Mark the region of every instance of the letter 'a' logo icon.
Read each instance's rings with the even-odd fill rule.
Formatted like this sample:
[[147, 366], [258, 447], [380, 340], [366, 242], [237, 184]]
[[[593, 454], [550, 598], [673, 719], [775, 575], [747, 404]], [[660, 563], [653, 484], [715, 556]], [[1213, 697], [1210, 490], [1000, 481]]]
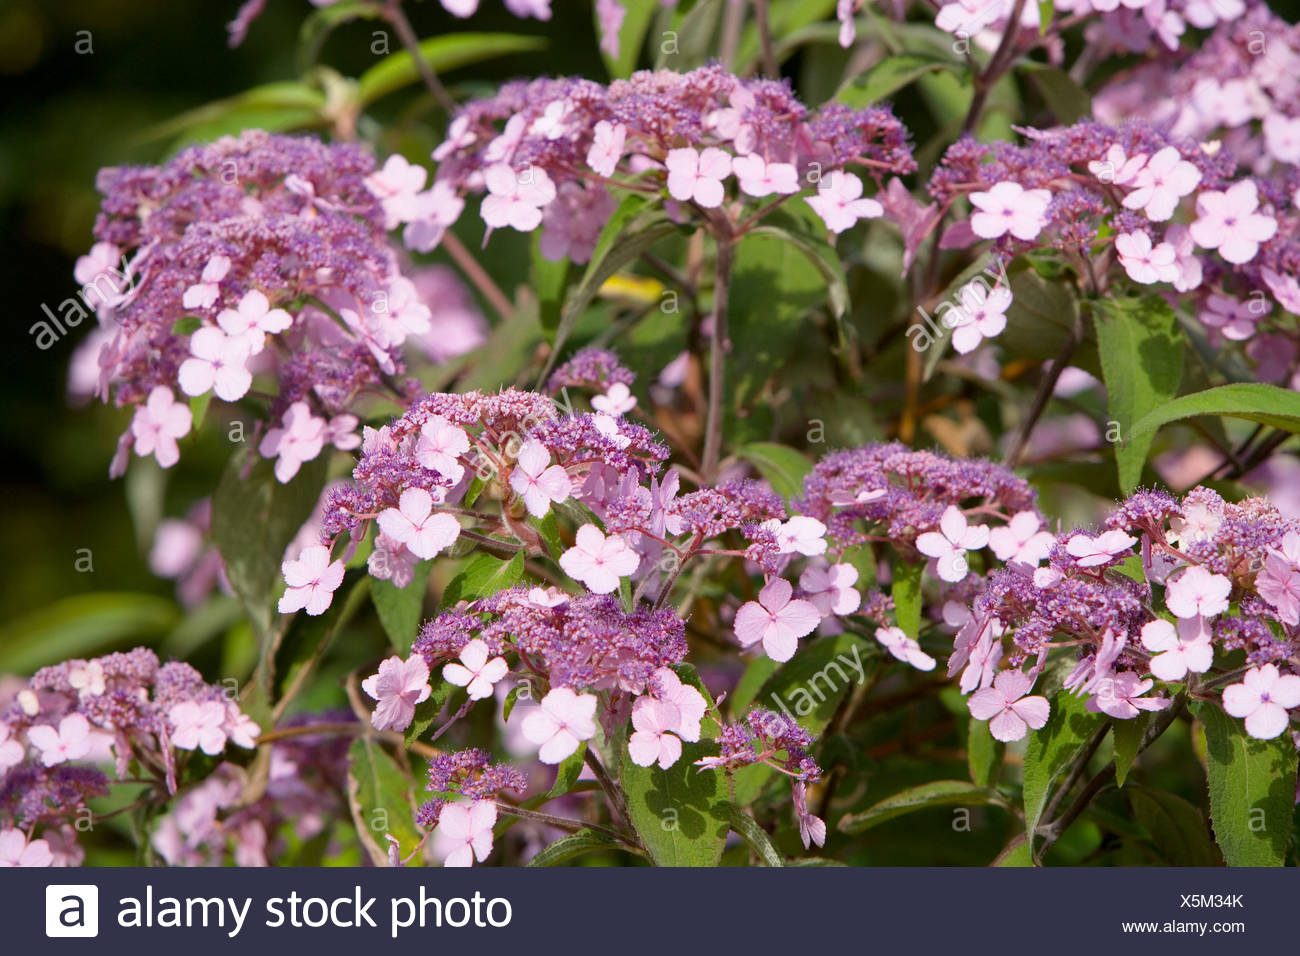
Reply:
[[84, 938], [97, 937], [99, 928], [98, 913], [98, 887], [94, 885], [48, 885], [46, 889], [46, 936], [58, 938]]

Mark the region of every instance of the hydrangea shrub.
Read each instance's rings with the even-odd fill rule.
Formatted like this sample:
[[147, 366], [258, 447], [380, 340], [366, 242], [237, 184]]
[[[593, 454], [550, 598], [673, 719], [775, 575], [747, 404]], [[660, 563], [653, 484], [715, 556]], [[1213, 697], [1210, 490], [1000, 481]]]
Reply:
[[[128, 845], [139, 860], [174, 865], [579, 863], [685, 865], [1051, 862], [1292, 863], [1300, 721], [1300, 512], [1293, 436], [1300, 431], [1300, 32], [1256, 0], [931, 3], [596, 1], [590, 14], [608, 74], [453, 83], [458, 65], [529, 48], [526, 36], [451, 33], [421, 42], [399, 0], [316, 1], [308, 35], [375, 20], [409, 47], [351, 82], [314, 69], [292, 89], [313, 115], [186, 146], [155, 165], [104, 168], [93, 244], [74, 275], [99, 320], [73, 356], [69, 387], [120, 409], [122, 429], [108, 472], [202, 475], [210, 494], [159, 525], [147, 560], [192, 617], [231, 608], [252, 658], [240, 674], [211, 679], [154, 647], [49, 662], [8, 695], [0, 719], [0, 864], [41, 866], [107, 862]], [[420, 125], [437, 146], [394, 153], [401, 121]], [[254, 29], [265, 0], [249, 0], [229, 27], [233, 45]], [[419, 82], [418, 109], [399, 121], [383, 105]], [[516, 17], [549, 21], [548, 0], [505, 0]], [[478, 2], [441, 2], [452, 17], [473, 18]]]

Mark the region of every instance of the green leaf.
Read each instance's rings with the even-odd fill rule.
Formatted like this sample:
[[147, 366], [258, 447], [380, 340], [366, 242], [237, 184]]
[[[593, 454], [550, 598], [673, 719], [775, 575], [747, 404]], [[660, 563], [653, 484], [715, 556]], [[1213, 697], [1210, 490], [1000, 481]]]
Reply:
[[[836, 0], [772, 0], [769, 4], [769, 28], [779, 64], [781, 47], [779, 40], [808, 25], [824, 19], [834, 10]], [[752, 16], [747, 16], [735, 57], [736, 73], [744, 76], [755, 70], [760, 62], [761, 44], [756, 23]]]
[[1040, 22], [1040, 36], [1044, 36], [1050, 27], [1054, 14], [1054, 4], [1053, 0], [1037, 0]]
[[1122, 441], [1115, 446], [1120, 485], [1126, 494], [1138, 485], [1152, 438], [1152, 432], [1137, 436], [1132, 430], [1135, 422], [1170, 402], [1177, 394], [1184, 366], [1183, 343], [1174, 311], [1162, 298], [1151, 296], [1140, 299], [1130, 298], [1099, 300], [1094, 303], [1096, 334], [1108, 399], [1109, 415], [1119, 426]]
[[1229, 866], [1283, 866], [1291, 838], [1297, 767], [1295, 749], [1287, 733], [1270, 740], [1258, 740], [1247, 735], [1242, 722], [1226, 714], [1215, 702], [1196, 702], [1192, 711], [1205, 728], [1211, 821], [1216, 840]]
[[540, 535], [550, 557], [557, 561], [566, 548], [559, 532], [557, 513], [556, 509], [550, 509], [542, 519], [529, 517], [529, 523]]
[[510, 688], [503, 704], [502, 721], [507, 723], [513, 710], [524, 687], [529, 685], [525, 682], [518, 682]]
[[991, 787], [995, 785], [1001, 771], [1005, 750], [1005, 744], [994, 739], [989, 730], [987, 721], [970, 719], [967, 736], [967, 755], [971, 779], [974, 784], [981, 787]]
[[[1007, 327], [999, 341], [1009, 354], [1036, 361], [1049, 361], [1059, 354], [1074, 325], [1079, 309], [1078, 299], [1068, 282], [1045, 279], [1029, 268], [1008, 275], [1014, 299], [1007, 313]], [[1085, 340], [1076, 351], [1071, 363], [1101, 378], [1101, 371], [1096, 352], [1095, 341]]]
[[838, 829], [850, 833], [859, 833], [900, 816], [914, 811], [944, 806], [978, 806], [1004, 803], [1002, 796], [995, 790], [959, 780], [945, 780], [927, 783], [909, 789], [885, 799], [861, 813], [846, 815], [839, 820]]
[[413, 579], [404, 587], [398, 588], [389, 580], [374, 579], [369, 592], [378, 617], [394, 648], [404, 656], [408, 653], [422, 621], [423, 603], [428, 584], [431, 562], [421, 561], [415, 566]]
[[548, 801], [565, 795], [572, 790], [582, 772], [586, 750], [585, 744], [560, 763], [557, 768], [556, 778], [554, 784], [546, 797]]
[[804, 200], [794, 200], [766, 215], [761, 223], [750, 230], [748, 235], [768, 235], [790, 244], [801, 252], [819, 273], [826, 286], [826, 291], [832, 314], [840, 322], [849, 314], [850, 304], [847, 283], [841, 258], [834, 245], [828, 240], [824, 223]]
[[442, 606], [448, 608], [463, 600], [470, 601], [489, 596], [513, 586], [522, 578], [525, 562], [524, 553], [520, 550], [509, 561], [484, 553], [476, 554], [448, 584], [443, 593]]
[[860, 109], [874, 104], [928, 74], [941, 71], [954, 72], [953, 62], [926, 55], [906, 53], [899, 55], [886, 57], [842, 87], [836, 95], [836, 101], [854, 109]]
[[1039, 66], [1029, 71], [1030, 76], [1055, 118], [1063, 125], [1069, 125], [1091, 116], [1091, 97], [1066, 71], [1047, 66]]
[[239, 130], [244, 121], [257, 117], [274, 120], [262, 128], [274, 131], [308, 125], [318, 120], [327, 98], [320, 90], [300, 81], [281, 81], [262, 85], [188, 111], [144, 131], [139, 138], [145, 142], [174, 138], [183, 135], [188, 141], [214, 138], [222, 132]]
[[721, 858], [730, 824], [730, 813], [723, 774], [715, 769], [701, 770], [693, 764], [702, 757], [715, 755], [716, 748], [702, 743], [684, 743], [681, 757], [666, 771], [656, 765], [646, 768], [637, 766], [627, 755], [624, 744], [620, 781], [627, 799], [631, 822], [654, 863], [659, 866], [716, 866]]
[[[618, 32], [619, 48], [617, 57], [612, 57], [602, 49], [602, 55], [611, 79], [626, 79], [634, 71], [648, 31], [653, 20], [661, 5], [660, 0], [622, 0], [625, 16]], [[596, 25], [599, 31], [599, 19]]]
[[[387, 866], [388, 842], [385, 835], [390, 834], [399, 840], [402, 857], [413, 852], [422, 837], [415, 825], [411, 782], [394, 760], [374, 739], [361, 737], [354, 740], [349, 751], [348, 790], [349, 803], [356, 830], [374, 865]], [[420, 859], [418, 853], [412, 862], [418, 865]]]
[[752, 404], [764, 382], [787, 367], [790, 357], [813, 330], [805, 318], [827, 300], [827, 282], [821, 270], [789, 236], [756, 229], [736, 243], [729, 307], [730, 326], [733, 348], [730, 364], [735, 373], [727, 372], [731, 403], [741, 408]]
[[1116, 774], [1116, 782], [1120, 789], [1124, 787], [1128, 774], [1136, 759], [1144, 735], [1151, 718], [1151, 712], [1145, 712], [1131, 719], [1115, 721], [1112, 728]]
[[784, 859], [773, 843], [769, 836], [749, 814], [739, 808], [731, 807], [730, 827], [747, 842], [763, 865], [770, 867], [781, 867], [785, 865]]
[[663, 239], [676, 233], [680, 227], [668, 220], [660, 204], [649, 205], [645, 196], [637, 194], [624, 199], [604, 227], [585, 271], [561, 312], [558, 325], [555, 329], [551, 356], [542, 377], [548, 376], [564, 345], [584, 311], [608, 279]]
[[296, 615], [276, 651], [273, 673], [279, 680], [280, 690], [276, 700], [273, 720], [277, 720], [304, 685], [309, 675], [318, 666], [338, 632], [350, 621], [369, 593], [372, 580], [363, 568], [349, 571], [336, 593], [329, 609], [322, 615]]
[[1230, 384], [1183, 396], [1167, 403], [1142, 417], [1129, 430], [1130, 439], [1153, 433], [1165, 424], [1187, 418], [1204, 415], [1213, 415], [1242, 419], [1268, 425], [1292, 433], [1300, 433], [1300, 392], [1263, 384]]
[[212, 498], [212, 538], [225, 563], [226, 574], [233, 590], [245, 606], [256, 635], [264, 647], [271, 633], [277, 600], [284, 590], [280, 569], [285, 549], [312, 512], [324, 485], [328, 464], [326, 454], [304, 464], [290, 483], [282, 484], [275, 478], [272, 460], [258, 459], [247, 478], [239, 477], [247, 455], [240, 449], [228, 465]]
[[297, 73], [306, 74], [314, 64], [321, 49], [331, 33], [342, 24], [358, 19], [376, 19], [382, 15], [381, 8], [370, 0], [341, 0], [330, 5], [315, 9], [303, 22], [299, 32], [297, 61]]
[[1078, 757], [1096, 731], [1106, 723], [1106, 717], [1086, 711], [1084, 700], [1062, 689], [1052, 698], [1050, 718], [1043, 728], [1031, 734], [1025, 752], [1023, 774], [1023, 799], [1026, 830], [1031, 843], [1050, 795], [1052, 785], [1065, 768]]
[[1201, 810], [1175, 794], [1136, 785], [1128, 789], [1128, 797], [1135, 816], [1151, 835], [1155, 844], [1165, 856], [1168, 863], [1175, 866], [1221, 866], [1222, 859], [1212, 840]]
[[589, 829], [583, 829], [560, 839], [542, 849], [527, 863], [528, 867], [548, 867], [559, 866], [583, 854], [618, 848], [618, 844], [613, 838], [601, 832]]
[[531, 260], [532, 287], [538, 298], [539, 319], [544, 330], [549, 334], [554, 333], [559, 324], [562, 304], [569, 273], [570, 261], [567, 256], [556, 262], [546, 259], [541, 250], [540, 231], [533, 237]]
[[181, 615], [173, 599], [153, 595], [122, 592], [100, 592], [67, 597], [7, 623], [0, 630], [0, 673], [26, 674], [57, 660], [91, 657], [128, 644], [149, 643], [169, 633], [180, 621]]
[[1024, 834], [1017, 834], [999, 854], [989, 866], [995, 867], [1030, 867], [1034, 865], [1028, 840]]
[[405, 730], [404, 737], [407, 746], [422, 738], [438, 717], [451, 694], [457, 688], [440, 677], [430, 679], [433, 687], [430, 697], [416, 706], [412, 722]]
[[[495, 33], [461, 33], [457, 32], [433, 37], [420, 42], [420, 52], [436, 73], [442, 74], [463, 66], [520, 53], [538, 50], [546, 46], [546, 40], [540, 37]], [[409, 51], [403, 50], [387, 57], [361, 75], [358, 81], [357, 98], [360, 105], [365, 107], [377, 99], [416, 81], [419, 73]]]
[[907, 636], [915, 640], [919, 636], [922, 607], [922, 580], [925, 564], [920, 562], [906, 563], [898, 559], [891, 567], [893, 578], [891, 591], [895, 608], [897, 623]]
[[811, 470], [812, 464], [802, 452], [784, 445], [770, 442], [754, 442], [736, 449], [736, 456], [753, 464], [772, 487], [775, 492], [788, 502], [802, 493], [804, 476]]

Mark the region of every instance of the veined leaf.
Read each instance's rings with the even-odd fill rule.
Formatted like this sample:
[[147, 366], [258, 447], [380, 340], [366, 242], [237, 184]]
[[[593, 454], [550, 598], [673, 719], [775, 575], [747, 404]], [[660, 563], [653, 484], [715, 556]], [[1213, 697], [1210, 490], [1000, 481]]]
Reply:
[[1129, 431], [1130, 439], [1153, 433], [1165, 424], [1187, 418], [1204, 415], [1214, 415], [1253, 421], [1293, 433], [1300, 433], [1300, 393], [1271, 385], [1254, 383], [1226, 385], [1179, 397], [1155, 409], [1136, 421]]
[[1287, 733], [1270, 740], [1258, 740], [1249, 736], [1240, 720], [1230, 717], [1214, 702], [1196, 702], [1191, 709], [1205, 729], [1211, 820], [1215, 838], [1229, 866], [1284, 866], [1293, 824], [1297, 766], [1295, 749]]
[[515, 585], [522, 578], [525, 561], [523, 552], [518, 552], [508, 561], [491, 555], [480, 553], [471, 558], [465, 568], [450, 581], [444, 591], [442, 602], [443, 607], [450, 607], [462, 600], [475, 600], [492, 595]]
[[[436, 73], [442, 74], [463, 66], [520, 53], [538, 50], [546, 46], [545, 38], [501, 33], [450, 33], [429, 38], [420, 43], [421, 54]], [[364, 107], [383, 96], [418, 80], [419, 73], [409, 51], [402, 50], [387, 57], [361, 75], [358, 82], [357, 95], [359, 104]]]
[[712, 769], [702, 770], [694, 765], [695, 760], [714, 754], [716, 748], [703, 743], [684, 743], [681, 757], [666, 771], [657, 766], [639, 767], [627, 756], [625, 745], [620, 779], [627, 801], [631, 821], [654, 863], [660, 866], [716, 866], [721, 858], [731, 818], [723, 773]]
[[412, 581], [402, 588], [398, 588], [389, 580], [374, 579], [369, 592], [378, 617], [394, 648], [403, 656], [408, 653], [421, 623], [424, 597], [427, 590], [431, 562], [421, 561], [416, 564]]
[[1120, 427], [1121, 442], [1116, 444], [1115, 451], [1121, 488], [1127, 493], [1138, 485], [1154, 432], [1136, 434], [1132, 428], [1135, 422], [1170, 402], [1178, 392], [1184, 366], [1183, 343], [1174, 311], [1162, 298], [1150, 296], [1142, 299], [1130, 298], [1099, 300], [1094, 303], [1095, 327], [1111, 417]]
[[545, 847], [528, 862], [528, 867], [550, 867], [562, 865], [583, 854], [618, 848], [619, 844], [613, 838], [595, 830], [585, 829], [564, 837]]
[[955, 68], [952, 61], [921, 54], [906, 53], [886, 57], [842, 87], [836, 95], [836, 101], [854, 109], [861, 109], [876, 103], [928, 74], [943, 71], [953, 72]]
[[754, 442], [737, 449], [735, 455], [753, 464], [772, 487], [775, 492], [788, 502], [802, 493], [804, 476], [811, 470], [812, 464], [802, 452], [781, 444], [769, 442]]
[[1000, 793], [991, 788], [983, 787], [964, 781], [950, 780], [931, 782], [914, 787], [885, 799], [861, 813], [846, 815], [839, 820], [838, 829], [850, 833], [859, 833], [897, 817], [914, 811], [943, 806], [974, 806], [1005, 803]]
[[1135, 817], [1147, 829], [1156, 845], [1166, 857], [1170, 864], [1176, 866], [1218, 866], [1223, 861], [1212, 840], [1203, 813], [1198, 808], [1175, 794], [1135, 785], [1127, 791]]
[[769, 836], [749, 814], [739, 808], [731, 807], [731, 830], [742, 836], [765, 866], [782, 868], [785, 864], [784, 859], [773, 843]]
[[1046, 725], [1031, 734], [1025, 753], [1023, 775], [1023, 797], [1026, 831], [1032, 848], [1033, 836], [1048, 802], [1052, 786], [1065, 768], [1079, 756], [1095, 732], [1104, 725], [1107, 717], [1086, 711], [1084, 700], [1062, 689], [1051, 700], [1051, 714]]
[[891, 567], [892, 577], [892, 594], [898, 626], [911, 638], [915, 640], [919, 634], [920, 629], [922, 605], [922, 580], [925, 564], [921, 562], [908, 563], [898, 559]]
[[1116, 783], [1122, 789], [1136, 758], [1151, 717], [1151, 712], [1145, 712], [1131, 719], [1115, 721], [1112, 728], [1112, 736], [1114, 747], [1114, 759], [1116, 770]]
[[967, 748], [968, 764], [972, 782], [979, 787], [991, 787], [996, 784], [1002, 765], [1005, 752], [1005, 744], [992, 738], [987, 721], [970, 719], [967, 737]]
[[[388, 843], [386, 836], [390, 834], [398, 839], [403, 858], [413, 852], [421, 838], [413, 819], [412, 783], [388, 753], [373, 738], [361, 737], [353, 742], [349, 751], [348, 788], [349, 803], [356, 830], [374, 865], [387, 867]], [[419, 865], [418, 853], [411, 863]]]
[[277, 600], [284, 590], [280, 569], [286, 547], [310, 515], [324, 485], [328, 462], [326, 454], [304, 464], [289, 484], [279, 483], [274, 474], [272, 460], [258, 459], [247, 478], [239, 477], [245, 461], [245, 451], [239, 450], [228, 465], [212, 498], [212, 538], [224, 561], [228, 582], [247, 610], [256, 635], [265, 647], [271, 633]]

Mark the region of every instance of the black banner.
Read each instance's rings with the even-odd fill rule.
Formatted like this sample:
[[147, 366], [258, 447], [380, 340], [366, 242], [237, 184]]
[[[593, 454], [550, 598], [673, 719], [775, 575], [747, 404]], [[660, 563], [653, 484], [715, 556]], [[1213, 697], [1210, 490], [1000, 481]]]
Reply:
[[187, 956], [235, 950], [267, 953], [285, 945], [307, 945], [320, 954], [458, 942], [496, 952], [577, 950], [621, 954], [680, 952], [946, 952], [950, 946], [999, 953], [1160, 953], [1274, 943], [1294, 948], [1296, 875], [1292, 870], [1135, 869], [984, 870], [934, 869], [671, 870], [586, 868], [550, 870], [280, 869], [92, 869], [0, 872], [6, 952], [75, 951], [88, 937], [110, 945], [112, 953], [159, 952], [163, 946], [178, 946]]

